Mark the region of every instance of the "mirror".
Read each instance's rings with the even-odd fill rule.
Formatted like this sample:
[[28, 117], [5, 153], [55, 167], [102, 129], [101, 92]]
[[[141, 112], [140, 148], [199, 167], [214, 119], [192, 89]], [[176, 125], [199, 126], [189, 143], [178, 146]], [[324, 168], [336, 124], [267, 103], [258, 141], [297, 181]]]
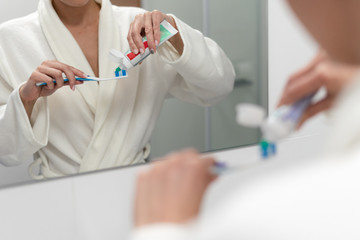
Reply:
[[[204, 0], [200, 1], [184, 0], [180, 1], [158, 0], [111, 0], [115, 4], [136, 5], [141, 4], [143, 8], [150, 10], [157, 9], [167, 13], [172, 13], [194, 28], [198, 29], [218, 43], [229, 57], [233, 63], [236, 73], [236, 81], [234, 91], [224, 100], [212, 107], [206, 108], [200, 107], [173, 99], [166, 99], [150, 142], [152, 148], [150, 160], [172, 151], [191, 146], [195, 147], [202, 152], [214, 151], [253, 144], [259, 142], [260, 134], [258, 130], [241, 127], [235, 122], [235, 106], [241, 102], [247, 102], [259, 104], [267, 108], [267, 0], [261, 0]], [[0, 3], [0, 22], [29, 14], [37, 9], [38, 0], [5, 0]], [[0, 186], [32, 181], [27, 172], [27, 168], [33, 159], [29, 159], [19, 166], [8, 168], [0, 165]]]

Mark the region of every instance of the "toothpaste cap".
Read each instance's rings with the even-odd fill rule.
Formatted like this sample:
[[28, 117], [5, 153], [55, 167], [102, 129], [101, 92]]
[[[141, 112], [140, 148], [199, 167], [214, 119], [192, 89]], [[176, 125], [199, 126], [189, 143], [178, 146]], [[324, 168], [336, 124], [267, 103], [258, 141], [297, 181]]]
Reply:
[[123, 53], [119, 51], [114, 49], [110, 49], [109, 52], [109, 57], [111, 61], [118, 63], [121, 69], [128, 70], [134, 66], [128, 61], [126, 57]]

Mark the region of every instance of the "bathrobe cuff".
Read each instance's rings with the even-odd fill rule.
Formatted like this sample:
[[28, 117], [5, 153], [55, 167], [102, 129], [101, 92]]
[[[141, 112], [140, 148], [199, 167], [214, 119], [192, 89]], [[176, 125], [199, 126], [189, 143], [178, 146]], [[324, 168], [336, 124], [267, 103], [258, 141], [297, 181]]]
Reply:
[[[47, 145], [49, 126], [49, 118], [46, 104], [41, 104], [43, 109], [39, 113], [37, 119], [31, 124], [28, 117], [20, 97], [19, 90], [22, 85], [21, 85], [11, 92], [5, 105], [2, 106], [1, 121], [2, 126], [0, 140], [1, 149], [0, 162], [6, 166], [14, 166], [22, 163], [26, 159], [30, 157], [41, 148]], [[36, 106], [33, 108], [36, 109]], [[39, 109], [40, 111], [40, 104]]]
[[23, 133], [28, 143], [29, 143], [37, 150], [47, 145], [48, 140], [49, 126], [49, 113], [47, 101], [46, 97], [39, 98], [34, 106], [30, 120], [29, 119], [21, 99], [19, 91], [20, 89], [25, 83], [23, 83], [16, 88], [10, 95], [10, 101], [14, 102], [13, 106], [16, 113], [18, 117], [17, 121], [19, 121], [18, 125]]
[[188, 240], [191, 234], [189, 229], [186, 225], [174, 224], [167, 224], [163, 223], [165, 224], [157, 224], [145, 226], [137, 229], [135, 229], [130, 238], [132, 240], [147, 240], [151, 239], [162, 240]]

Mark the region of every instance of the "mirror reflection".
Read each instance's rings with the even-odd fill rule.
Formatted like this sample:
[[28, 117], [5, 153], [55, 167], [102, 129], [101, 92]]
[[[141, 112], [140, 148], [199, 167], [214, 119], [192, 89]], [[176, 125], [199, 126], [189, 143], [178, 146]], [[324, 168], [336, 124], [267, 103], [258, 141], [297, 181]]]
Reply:
[[[255, 130], [240, 128], [235, 122], [234, 106], [242, 101], [265, 104], [266, 82], [265, 41], [266, 35], [263, 12], [266, 4], [262, 1], [246, 0], [235, 2], [240, 5], [235, 8], [233, 1], [182, 1], [181, 4], [174, 1], [147, 0], [139, 1], [112, 1], [120, 6], [140, 4], [148, 13], [138, 8], [119, 8], [111, 5], [110, 0], [41, 0], [32, 2], [20, 1], [24, 7], [28, 4], [35, 12], [19, 19], [3, 23], [0, 29], [0, 132], [0, 162], [7, 167], [21, 165], [21, 172], [1, 166], [4, 178], [0, 185], [32, 179], [45, 179], [147, 162], [170, 151], [189, 146], [195, 146], [202, 152], [256, 143], [260, 134]], [[133, 66], [127, 68], [109, 58], [110, 48], [122, 53]], [[161, 33], [164, 29], [163, 20], [179, 33], [161, 45]], [[124, 78], [108, 81], [87, 81], [91, 79], [102, 80], [117, 77], [119, 66], [127, 71]], [[15, 14], [4, 12], [8, 18], [3, 21], [19, 16], [19, 11]], [[11, 171], [18, 173], [6, 178]]]

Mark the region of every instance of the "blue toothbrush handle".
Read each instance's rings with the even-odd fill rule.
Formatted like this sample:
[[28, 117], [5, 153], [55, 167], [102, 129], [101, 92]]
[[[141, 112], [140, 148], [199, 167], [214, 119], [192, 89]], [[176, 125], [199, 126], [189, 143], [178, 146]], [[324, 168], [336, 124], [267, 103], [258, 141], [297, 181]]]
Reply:
[[[90, 78], [82, 78], [76, 77], [74, 78], [78, 81], [96, 81]], [[36, 86], [44, 86], [48, 85], [44, 82], [40, 83], [37, 83]], [[69, 81], [66, 77], [64, 80], [64, 82], [68, 82]], [[56, 80], [52, 81], [55, 83], [56, 83]]]

